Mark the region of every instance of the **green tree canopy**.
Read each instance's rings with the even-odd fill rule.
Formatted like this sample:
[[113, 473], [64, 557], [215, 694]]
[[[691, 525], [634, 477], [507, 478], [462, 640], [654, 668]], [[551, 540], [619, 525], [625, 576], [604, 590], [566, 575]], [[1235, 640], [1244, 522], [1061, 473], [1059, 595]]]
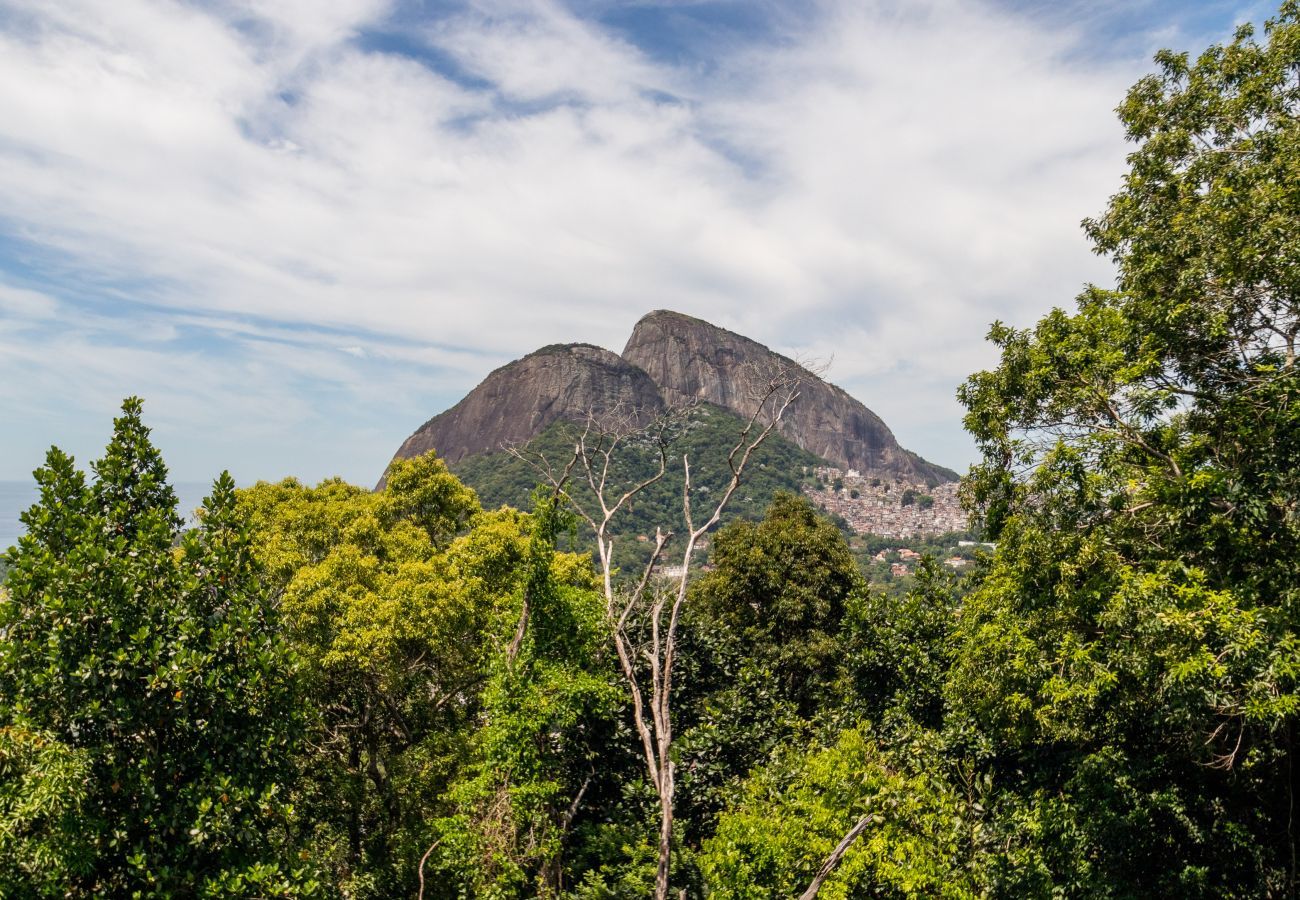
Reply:
[[[0, 894], [23, 896], [42, 892], [144, 897], [282, 895], [296, 891], [293, 873], [284, 870], [286, 805], [297, 727], [292, 662], [279, 639], [276, 610], [262, 585], [245, 522], [235, 509], [233, 483], [226, 473], [216, 480], [197, 529], [183, 533], [164, 465], [141, 420], [141, 403], [129, 399], [90, 483], [65, 454], [53, 448], [36, 476], [41, 499], [22, 516], [27, 529], [13, 554], [7, 595], [0, 594], [0, 755], [19, 781], [5, 784], [0, 831], [31, 829], [31, 815], [77, 815], [78, 828], [61, 831], [63, 847], [42, 838], [45, 850], [64, 852], [61, 884], [36, 879], [29, 865], [47, 866], [39, 848], [26, 861], [0, 851]], [[23, 760], [38, 760], [54, 779], [69, 780], [67, 796], [45, 804], [39, 785], [21, 786], [33, 772]]]
[[954, 710], [984, 736], [996, 765], [1024, 772], [1024, 806], [1007, 814], [1008, 884], [1043, 891], [1090, 892], [1099, 883], [1117, 895], [1266, 895], [1296, 891], [1292, 769], [1298, 704], [1300, 580], [1300, 387], [1295, 354], [1300, 312], [1300, 5], [1288, 1], [1258, 40], [1249, 26], [1192, 62], [1185, 54], [1160, 53], [1159, 72], [1137, 83], [1119, 111], [1135, 148], [1123, 189], [1087, 231], [1118, 267], [1117, 287], [1085, 291], [1074, 314], [1056, 309], [1031, 330], [994, 326], [990, 337], [1003, 350], [999, 368], [973, 376], [962, 391], [969, 427], [985, 457], [972, 474], [968, 495], [981, 507], [1000, 546], [987, 578], [963, 606], [948, 698]]
[[954, 790], [944, 776], [944, 762], [935, 749], [916, 742], [887, 751], [858, 728], [843, 731], [833, 745], [811, 752], [791, 746], [745, 785], [738, 802], [722, 816], [715, 835], [707, 841], [700, 861], [709, 885], [709, 896], [734, 900], [800, 896], [835, 845], [858, 819], [864, 829], [820, 894], [830, 900], [875, 896], [906, 898], [971, 898], [978, 895], [970, 873], [961, 863], [969, 857], [976, 824], [975, 800]]
[[829, 685], [835, 681], [839, 659], [838, 633], [847, 608], [865, 593], [865, 582], [841, 532], [804, 497], [778, 492], [761, 522], [735, 521], [717, 533], [709, 556], [714, 569], [703, 575], [692, 588], [692, 621], [696, 627], [716, 630], [718, 648], [765, 670], [772, 691], [792, 703], [800, 717], [811, 717]]
[[[309, 488], [292, 479], [240, 491], [240, 506], [251, 518], [271, 585], [280, 593], [286, 637], [304, 662], [302, 680], [310, 698], [310, 755], [300, 759], [306, 773], [299, 804], [311, 853], [350, 897], [384, 897], [413, 895], [422, 869], [430, 878], [425, 897], [452, 897], [464, 890], [523, 892], [555, 881], [549, 869], [560, 850], [559, 834], [554, 806], [567, 807], [590, 765], [571, 733], [607, 685], [588, 673], [594, 597], [589, 559], [555, 552], [555, 510], [539, 518], [508, 508], [482, 512], [475, 495], [430, 454], [393, 463], [384, 489], [374, 492], [333, 479]], [[520, 654], [510, 650], [526, 592], [535, 606]]]

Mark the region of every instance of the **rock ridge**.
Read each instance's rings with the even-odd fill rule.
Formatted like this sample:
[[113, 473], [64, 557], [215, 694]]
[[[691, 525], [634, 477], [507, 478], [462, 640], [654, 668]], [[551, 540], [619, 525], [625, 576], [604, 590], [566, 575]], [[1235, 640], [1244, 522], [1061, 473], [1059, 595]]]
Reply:
[[613, 352], [590, 344], [552, 344], [496, 369], [456, 405], [425, 422], [398, 448], [395, 459], [409, 458], [433, 450], [451, 466], [469, 456], [497, 451], [511, 444], [526, 442], [557, 420], [582, 420], [591, 412], [599, 414], [621, 408], [632, 410], [649, 419], [666, 407], [660, 392], [648, 375]]
[[646, 371], [669, 403], [696, 400], [707, 401], [746, 417], [752, 414], [768, 374], [776, 367], [797, 372], [801, 381], [800, 396], [787, 410], [780, 431], [795, 444], [844, 469], [887, 473], [893, 476], [929, 482], [955, 481], [956, 473], [936, 465], [901, 447], [885, 421], [841, 388], [824, 380], [797, 362], [753, 340], [696, 318], [665, 309], [648, 313], [636, 325], [622, 355], [624, 359]]
[[557, 420], [582, 421], [589, 415], [625, 410], [647, 420], [678, 403], [702, 401], [746, 417], [754, 412], [756, 393], [775, 365], [795, 370], [802, 381], [799, 397], [787, 412], [780, 432], [798, 446], [838, 467], [933, 483], [957, 480], [957, 474], [902, 448], [882, 419], [839, 387], [825, 381], [796, 362], [751, 339], [690, 316], [668, 310], [654, 310], [637, 322], [622, 355], [585, 343], [551, 344], [494, 370], [456, 405], [425, 422], [398, 449], [395, 460], [434, 450], [451, 466], [468, 457], [497, 451], [511, 444], [524, 444]]

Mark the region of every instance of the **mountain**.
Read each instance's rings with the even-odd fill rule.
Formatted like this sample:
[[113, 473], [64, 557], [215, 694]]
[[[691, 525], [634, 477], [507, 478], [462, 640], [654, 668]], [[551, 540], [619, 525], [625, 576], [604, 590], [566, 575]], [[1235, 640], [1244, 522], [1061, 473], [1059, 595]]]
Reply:
[[698, 319], [662, 309], [648, 314], [637, 323], [621, 356], [647, 373], [669, 403], [693, 399], [706, 401], [745, 417], [752, 415], [768, 373], [777, 368], [798, 371], [801, 382], [800, 396], [786, 412], [780, 431], [793, 443], [840, 468], [884, 473], [907, 480], [934, 483], [958, 480], [955, 472], [928, 462], [900, 446], [890, 429], [876, 414], [835, 385], [829, 384], [797, 363], [752, 340]]
[[493, 371], [487, 378], [452, 408], [428, 420], [400, 446], [394, 458], [410, 458], [434, 449], [451, 466], [473, 455], [495, 452], [508, 445], [526, 443], [557, 421], [582, 421], [589, 412], [604, 413], [622, 406], [646, 421], [664, 410], [665, 404], [657, 387], [647, 374], [609, 350], [585, 344], [550, 345]]
[[802, 382], [798, 399], [788, 409], [780, 433], [796, 447], [839, 468], [876, 473], [912, 482], [938, 483], [957, 480], [956, 473], [936, 465], [901, 447], [885, 423], [859, 401], [783, 356], [750, 339], [691, 317], [660, 309], [645, 316], [636, 325], [622, 356], [587, 344], [550, 345], [494, 371], [455, 406], [424, 423], [399, 448], [394, 458], [408, 458], [434, 449], [455, 470], [465, 461], [497, 453], [505, 446], [530, 442], [558, 423], [582, 422], [589, 415], [625, 410], [644, 421], [681, 402], [701, 402], [743, 419], [753, 412], [755, 390], [774, 366], [796, 371]]

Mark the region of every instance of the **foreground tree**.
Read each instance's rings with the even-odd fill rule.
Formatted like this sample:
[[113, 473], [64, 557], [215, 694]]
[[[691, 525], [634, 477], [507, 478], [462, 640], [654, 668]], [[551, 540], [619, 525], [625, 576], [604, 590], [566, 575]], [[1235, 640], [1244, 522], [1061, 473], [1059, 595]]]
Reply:
[[310, 851], [344, 894], [354, 898], [490, 896], [530, 896], [558, 890], [560, 855], [591, 770], [597, 713], [611, 695], [608, 661], [594, 661], [592, 647], [601, 645], [599, 600], [588, 559], [554, 550], [559, 510], [543, 502], [534, 516], [507, 508], [483, 512], [475, 495], [433, 454], [394, 463], [378, 493], [333, 479], [309, 488], [291, 479], [240, 491], [240, 503], [252, 519], [271, 585], [281, 598], [286, 638], [303, 659], [302, 681], [312, 699], [299, 805]]
[[1138, 82], [1119, 111], [1136, 148], [1124, 188], [1087, 231], [1118, 266], [1118, 289], [1085, 292], [1074, 315], [1057, 310], [1027, 331], [996, 325], [990, 336], [1003, 352], [999, 368], [974, 376], [962, 390], [969, 427], [985, 454], [969, 485], [1000, 548], [982, 587], [964, 605], [948, 699], [961, 718], [982, 735], [993, 766], [1025, 775], [999, 816], [1004, 852], [993, 879], [1012, 893], [1107, 891], [1127, 895], [1292, 895], [1296, 892], [1295, 741], [1300, 688], [1300, 383], [1296, 362], [1300, 308], [1300, 5], [1287, 1], [1259, 43], [1249, 26], [1196, 60], [1166, 51], [1157, 57], [1161, 72]]
[[942, 690], [959, 586], [930, 560], [924, 561], [912, 589], [900, 597], [868, 588], [841, 532], [803, 499], [784, 494], [774, 501], [762, 523], [735, 522], [718, 532], [710, 559], [713, 568], [694, 585], [688, 634], [693, 686], [709, 693], [679, 704], [690, 725], [681, 738], [683, 813], [701, 844], [697, 859], [710, 896], [945, 896], [972, 895], [977, 889], [967, 865], [974, 855], [987, 783], [960, 754], [952, 755], [942, 732]]
[[715, 835], [705, 842], [701, 860], [711, 897], [733, 900], [762, 897], [841, 898], [876, 896], [908, 898], [965, 898], [979, 896], [967, 866], [978, 823], [975, 798], [955, 789], [945, 770], [949, 767], [931, 734], [894, 742], [892, 747], [881, 746], [864, 728], [843, 730], [829, 747], [812, 749], [797, 745], [787, 746], [741, 788], [733, 805], [720, 817]]
[[866, 601], [867, 587], [842, 533], [805, 498], [779, 493], [759, 523], [736, 519], [719, 530], [711, 541], [709, 567], [691, 586], [683, 630], [677, 710], [680, 735], [677, 752], [681, 771], [679, 808], [684, 842], [693, 847], [710, 834], [717, 815], [733, 800], [743, 779], [784, 743], [805, 740], [821, 720], [844, 717], [848, 724], [854, 723], [854, 704], [845, 695], [846, 619]]
[[47, 733], [36, 732], [19, 725], [0, 726], [0, 889], [4, 896], [58, 897], [91, 865], [89, 836], [84, 834], [80, 822], [90, 778], [90, 756], [85, 750], [74, 750]]
[[[618, 688], [606, 649], [601, 598], [588, 558], [554, 552], [557, 532], [567, 526], [565, 511], [555, 496], [539, 493], [529, 519], [530, 533], [516, 596], [518, 617], [511, 628], [499, 632], [483, 689], [479, 722], [463, 777], [450, 791], [457, 814], [439, 823], [436, 852], [428, 862], [437, 867], [444, 890], [433, 889], [427, 896], [453, 896], [452, 883], [481, 897], [559, 897], [577, 879], [565, 867], [566, 850], [578, 840], [572, 830], [593, 796], [608, 786], [618, 769], [611, 764], [609, 742], [618, 710]], [[610, 818], [610, 809], [597, 809], [596, 816]]]
[[[252, 523], [269, 588], [279, 596], [286, 639], [302, 661], [301, 682], [313, 701], [306, 710], [308, 729], [299, 799], [307, 847], [349, 897], [386, 897], [414, 892], [417, 865], [442, 793], [460, 765], [469, 740], [497, 605], [515, 580], [526, 536], [519, 513], [482, 514], [473, 493], [431, 455], [395, 465], [386, 491], [374, 492], [333, 479], [311, 488], [289, 479], [276, 484], [261, 483], [239, 492], [239, 504]], [[476, 538], [456, 537], [474, 515], [479, 517]]]
[[[7, 896], [289, 896], [312, 886], [284, 868], [290, 762], [298, 732], [291, 659], [279, 639], [277, 611], [262, 588], [245, 523], [235, 511], [233, 482], [223, 473], [204, 504], [198, 528], [183, 532], [161, 457], [149, 440], [138, 399], [127, 400], [91, 482], [56, 448], [36, 475], [41, 499], [22, 517], [28, 531], [12, 554], [7, 594], [0, 594], [0, 765], [7, 775], [0, 796], [0, 847], [17, 831], [27, 834], [27, 859], [0, 849], [0, 892]], [[68, 789], [58, 798], [43, 797], [36, 766]]]

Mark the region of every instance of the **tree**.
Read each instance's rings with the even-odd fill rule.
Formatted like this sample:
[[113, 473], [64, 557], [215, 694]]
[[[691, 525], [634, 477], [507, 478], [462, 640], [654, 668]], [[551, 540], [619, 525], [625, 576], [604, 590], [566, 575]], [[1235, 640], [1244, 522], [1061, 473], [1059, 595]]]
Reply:
[[969, 857], [975, 804], [955, 790], [944, 776], [946, 765], [935, 748], [917, 740], [888, 751], [860, 728], [843, 731], [832, 745], [810, 752], [791, 746], [751, 777], [734, 806], [722, 815], [715, 835], [706, 842], [701, 862], [712, 897], [730, 900], [775, 896], [813, 898], [823, 889], [829, 898], [874, 896], [967, 898], [979, 895], [962, 863]]
[[471, 754], [461, 781], [450, 788], [456, 814], [438, 823], [437, 857], [430, 862], [447, 884], [457, 884], [479, 896], [559, 897], [566, 892], [564, 858], [586, 798], [618, 772], [610, 763], [609, 739], [620, 696], [605, 646], [602, 600], [588, 559], [555, 552], [556, 534], [567, 526], [566, 513], [556, 496], [543, 493], [536, 497], [518, 597], [519, 617], [508, 645], [504, 640], [490, 662]]
[[[914, 587], [902, 597], [868, 589], [841, 534], [802, 499], [787, 496], [774, 503], [762, 524], [732, 523], [715, 538], [714, 569], [696, 582], [690, 639], [709, 648], [691, 681], [708, 685], [716, 692], [684, 708], [694, 724], [682, 737], [684, 808], [704, 840], [700, 861], [713, 896], [753, 896], [802, 892], [801, 897], [858, 895], [889, 890], [905, 895], [933, 895], [941, 882], [952, 895], [973, 892], [973, 882], [955, 870], [974, 858], [978, 814], [974, 768], [958, 753], [949, 758], [942, 733], [943, 689], [958, 586], [928, 556], [922, 561]], [[935, 829], [951, 812], [962, 824], [941, 839]], [[911, 857], [914, 863], [891, 872], [881, 859]], [[824, 741], [857, 748], [848, 756], [816, 746]], [[910, 817], [938, 800], [932, 821]], [[952, 872], [935, 862], [950, 857]], [[904, 768], [922, 778], [902, 778]]]
[[[710, 550], [711, 571], [703, 574], [692, 588], [689, 622], [693, 630], [707, 629], [718, 634], [710, 655], [762, 670], [772, 693], [792, 704], [797, 716], [810, 720], [834, 696], [843, 647], [839, 641], [842, 623], [848, 609], [863, 600], [867, 586], [841, 532], [806, 499], [792, 494], [778, 494], [760, 523], [737, 520], [719, 531]], [[734, 671], [715, 680], [726, 681], [734, 677]]]
[[492, 634], [523, 563], [527, 534], [522, 515], [509, 510], [483, 515], [471, 490], [460, 484], [432, 454], [393, 465], [386, 490], [376, 493], [332, 478], [311, 489], [290, 478], [277, 484], [260, 483], [240, 492], [239, 505], [252, 524], [269, 586], [279, 596], [286, 638], [302, 661], [301, 683], [310, 698], [308, 755], [300, 760], [304, 773], [298, 804], [312, 832], [303, 838], [336, 883], [353, 897], [386, 896], [414, 892], [417, 862], [427, 844], [432, 821], [444, 810], [442, 795], [464, 761], [492, 644], [483, 637]]
[[433, 453], [427, 453], [413, 459], [394, 462], [386, 473], [386, 485], [383, 497], [383, 515], [387, 521], [408, 521], [423, 529], [435, 547], [442, 547], [463, 528], [480, 509], [476, 494], [447, 469], [446, 464]]
[[56, 897], [90, 867], [89, 842], [80, 824], [90, 775], [90, 760], [87, 751], [75, 750], [50, 735], [11, 725], [0, 727], [0, 889], [6, 897]]
[[608, 661], [592, 659], [592, 646], [601, 644], [601, 607], [588, 559], [553, 549], [562, 514], [545, 502], [535, 516], [506, 508], [484, 513], [474, 495], [433, 453], [392, 464], [383, 490], [374, 492], [331, 479], [311, 489], [291, 479], [241, 490], [240, 503], [252, 518], [271, 585], [280, 593], [287, 637], [303, 660], [303, 682], [310, 696], [320, 698], [312, 713], [299, 807], [313, 828], [307, 843], [340, 888], [351, 897], [514, 895], [555, 889], [575, 798], [580, 800], [592, 765], [588, 742], [605, 732], [598, 726], [611, 693]]
[[[657, 798], [659, 810], [658, 858], [654, 894], [656, 900], [667, 900], [672, 856], [676, 783], [672, 702], [679, 630], [687, 597], [690, 573], [700, 541], [715, 527], [740, 486], [755, 451], [775, 432], [790, 404], [796, 400], [805, 370], [793, 364], [754, 374], [759, 392], [748, 400], [750, 413], [726, 458], [722, 482], [708, 487], [707, 515], [698, 515], [689, 455], [682, 455], [683, 490], [681, 511], [685, 527], [678, 564], [672, 573], [659, 576], [656, 570], [674, 534], [658, 527], [647, 564], [637, 580], [624, 584], [616, 579], [614, 519], [667, 473], [669, 440], [680, 409], [642, 426], [639, 411], [617, 411], [603, 418], [591, 417], [570, 458], [561, 462], [543, 457], [531, 461], [550, 486], [565, 497], [595, 539], [608, 628], [631, 704], [632, 717], [649, 779]], [[647, 477], [629, 483], [619, 482], [619, 457], [631, 445], [648, 443], [656, 449], [659, 467]], [[568, 489], [571, 477], [587, 488], [583, 495]]]
[[1300, 378], [1295, 361], [1300, 328], [1300, 103], [1300, 4], [1286, 1], [1259, 41], [1249, 26], [1196, 59], [1166, 51], [1156, 56], [1160, 71], [1136, 84], [1119, 111], [1135, 148], [1124, 187], [1086, 231], [1118, 267], [1117, 289], [1089, 288], [1072, 314], [1057, 310], [1023, 332], [996, 323], [989, 336], [1003, 351], [999, 368], [973, 376], [962, 390], [967, 425], [984, 453], [967, 489], [1000, 546], [986, 579], [963, 606], [948, 699], [959, 718], [982, 734], [994, 765], [1025, 772], [1020, 798], [1000, 817], [1006, 868], [998, 877], [1013, 890], [1086, 892], [1099, 883], [1115, 894], [1294, 894], [1297, 882], [1293, 776], [1300, 668], [1300, 553]]
[[[56, 448], [36, 474], [41, 499], [22, 516], [27, 529], [13, 553], [7, 596], [0, 596], [0, 764], [18, 778], [1, 792], [2, 832], [17, 826], [31, 855], [26, 861], [0, 850], [0, 884], [24, 894], [76, 894], [157, 897], [179, 894], [285, 896], [312, 886], [280, 864], [286, 853], [290, 762], [298, 732], [292, 658], [279, 638], [277, 611], [261, 584], [246, 524], [235, 509], [233, 482], [227, 473], [217, 478], [196, 529], [182, 533], [165, 467], [141, 419], [141, 401], [129, 398], [91, 482]], [[50, 803], [34, 776], [36, 766], [68, 784], [68, 794]]]
[[844, 623], [850, 609], [863, 603], [868, 589], [842, 533], [805, 498], [779, 493], [760, 523], [736, 519], [716, 532], [710, 548], [710, 568], [691, 586], [683, 628], [676, 708], [680, 778], [678, 808], [684, 845], [694, 848], [711, 833], [717, 816], [731, 801], [744, 778], [784, 743], [804, 738], [816, 725], [853, 706], [845, 700], [842, 664], [845, 656]]
[[837, 716], [841, 721], [857, 718], [888, 725], [897, 722], [908, 728], [913, 723], [933, 729], [942, 729], [944, 716], [944, 686], [951, 657], [951, 638], [964, 585], [927, 555], [921, 559], [909, 589], [901, 593], [876, 588], [866, 592], [847, 607], [839, 642], [839, 664], [845, 684], [841, 685]]

